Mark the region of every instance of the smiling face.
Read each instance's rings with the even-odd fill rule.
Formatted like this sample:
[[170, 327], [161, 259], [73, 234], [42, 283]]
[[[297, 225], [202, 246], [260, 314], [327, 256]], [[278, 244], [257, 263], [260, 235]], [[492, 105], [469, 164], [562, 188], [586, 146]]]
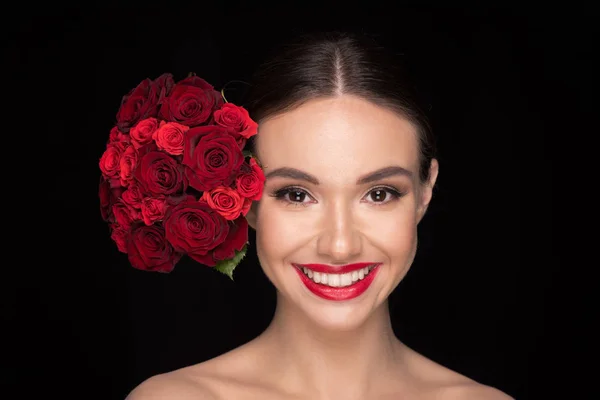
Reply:
[[[249, 224], [256, 230], [257, 252], [263, 270], [278, 291], [279, 301], [301, 312], [316, 324], [332, 329], [350, 329], [363, 323], [373, 311], [384, 304], [390, 294], [406, 274], [414, 258], [417, 244], [417, 225], [425, 212], [437, 174], [437, 163], [433, 162], [430, 182], [419, 182], [419, 155], [417, 134], [414, 126], [398, 114], [357, 97], [344, 95], [336, 98], [312, 100], [295, 109], [259, 123], [257, 153], [267, 178], [262, 198], [248, 215]], [[312, 283], [299, 272], [297, 264], [327, 264], [337, 273], [336, 268], [353, 263], [379, 263], [364, 292], [356, 297], [333, 300], [325, 294], [340, 291], [339, 286], [351, 285], [352, 275], [342, 278], [329, 278], [328, 284], [337, 287], [329, 290], [320, 283], [312, 285], [323, 293], [310, 290]], [[309, 271], [309, 276], [314, 280], [316, 275]]]

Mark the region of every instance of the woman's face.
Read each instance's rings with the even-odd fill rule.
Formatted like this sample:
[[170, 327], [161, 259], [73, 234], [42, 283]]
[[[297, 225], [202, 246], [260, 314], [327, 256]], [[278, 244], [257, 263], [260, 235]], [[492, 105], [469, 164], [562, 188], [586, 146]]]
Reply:
[[[344, 95], [336, 98], [313, 100], [298, 108], [262, 122], [259, 127], [257, 153], [267, 178], [262, 199], [248, 215], [250, 225], [256, 230], [257, 252], [263, 270], [279, 292], [279, 300], [299, 310], [316, 323], [330, 329], [350, 329], [363, 323], [374, 310], [383, 305], [390, 294], [406, 274], [414, 258], [417, 244], [417, 225], [425, 212], [437, 174], [437, 162], [432, 163], [432, 180], [422, 185], [418, 178], [419, 156], [416, 130], [409, 122], [395, 113], [357, 97]], [[327, 275], [327, 285], [323, 284], [324, 273], [316, 274], [312, 271], [306, 276], [299, 264], [322, 264], [330, 273], [345, 272], [346, 277], [339, 274]], [[339, 268], [355, 263], [378, 264], [368, 275], [352, 266], [355, 271], [344, 271]]]

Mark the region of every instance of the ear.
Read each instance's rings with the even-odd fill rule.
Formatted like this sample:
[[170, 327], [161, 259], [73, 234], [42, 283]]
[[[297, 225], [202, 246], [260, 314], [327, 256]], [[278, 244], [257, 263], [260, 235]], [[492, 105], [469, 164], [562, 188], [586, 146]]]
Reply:
[[420, 190], [419, 201], [417, 213], [417, 223], [421, 221], [421, 220], [425, 214], [431, 200], [433, 193], [433, 189], [435, 185], [438, 175], [439, 171], [439, 164], [436, 159], [432, 159], [430, 165], [429, 180], [425, 183], [421, 185]]
[[256, 230], [256, 226], [258, 203], [257, 201], [253, 201], [251, 206], [248, 212], [245, 217], [247, 221], [249, 226], [253, 229]]

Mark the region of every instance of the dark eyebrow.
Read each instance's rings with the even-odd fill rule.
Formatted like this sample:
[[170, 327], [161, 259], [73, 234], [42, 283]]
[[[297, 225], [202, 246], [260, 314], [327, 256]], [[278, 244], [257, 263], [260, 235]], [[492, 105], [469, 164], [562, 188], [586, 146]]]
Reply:
[[369, 183], [393, 176], [405, 176], [412, 180], [413, 175], [411, 171], [399, 166], [389, 166], [377, 170], [361, 177], [357, 181], [357, 185]]
[[281, 177], [294, 179], [306, 181], [315, 185], [320, 184], [317, 178], [307, 173], [297, 169], [288, 167], [282, 167], [274, 170], [266, 174], [265, 178], [267, 179], [275, 177]]
[[[361, 177], [357, 181], [357, 185], [369, 183], [393, 176], [405, 176], [412, 179], [413, 175], [411, 171], [399, 166], [389, 166], [377, 170]], [[266, 174], [266, 179], [277, 177], [281, 177], [302, 180], [318, 186], [320, 181], [312, 175], [297, 169], [288, 167], [280, 167]]]

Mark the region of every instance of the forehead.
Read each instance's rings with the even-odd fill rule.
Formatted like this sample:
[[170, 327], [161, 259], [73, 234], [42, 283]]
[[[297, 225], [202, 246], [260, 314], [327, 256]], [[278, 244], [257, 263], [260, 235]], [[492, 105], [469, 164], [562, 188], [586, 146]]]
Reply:
[[416, 173], [418, 168], [418, 143], [416, 130], [412, 124], [397, 113], [357, 97], [344, 95], [340, 97], [312, 100], [301, 106], [260, 123], [257, 138], [257, 151], [265, 170], [284, 166], [298, 168], [324, 178], [328, 175], [353, 177], [385, 166], [399, 165]]

